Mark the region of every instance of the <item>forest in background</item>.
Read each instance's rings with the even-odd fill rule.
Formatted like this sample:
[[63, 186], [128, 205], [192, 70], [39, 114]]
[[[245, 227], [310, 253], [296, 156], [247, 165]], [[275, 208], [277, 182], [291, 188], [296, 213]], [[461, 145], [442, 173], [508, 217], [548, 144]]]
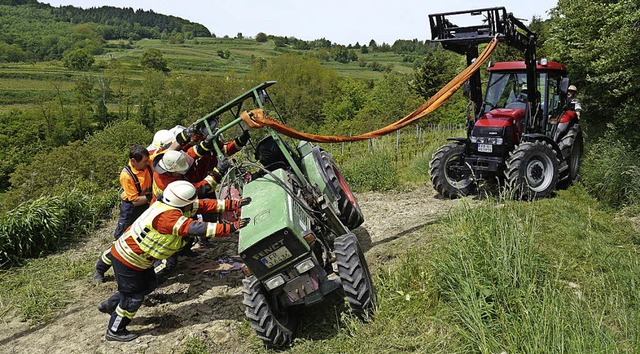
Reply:
[[[398, 40], [394, 43], [339, 46], [325, 39], [306, 42], [290, 37], [274, 37], [260, 32], [253, 38], [219, 38], [194, 36], [196, 25], [169, 16], [151, 27], [138, 21], [164, 16], [153, 13], [116, 23], [99, 22], [113, 8], [65, 11], [32, 1], [0, 1], [0, 104], [0, 136], [5, 143], [0, 149], [0, 210], [4, 213], [0, 236], [5, 243], [22, 227], [15, 224], [27, 212], [46, 212], [53, 204], [62, 215], [73, 209], [65, 201], [80, 194], [96, 204], [89, 216], [84, 214], [55, 230], [69, 233], [77, 224], [97, 222], [116, 201], [112, 197], [121, 165], [126, 161], [126, 148], [133, 143], [148, 144], [155, 130], [190, 123], [265, 79], [279, 81], [271, 92], [288, 124], [305, 131], [323, 134], [357, 134], [394, 122], [419, 106], [463, 67], [463, 59], [425, 40]], [[639, 71], [634, 63], [639, 54], [638, 7], [633, 1], [607, 2], [559, 1], [549, 20], [532, 19], [530, 25], [539, 35], [539, 56], [559, 61], [570, 67], [570, 78], [579, 88], [584, 109], [583, 122], [589, 151], [583, 167], [583, 182], [594, 195], [616, 209], [632, 205], [640, 194], [638, 162]], [[443, 107], [418, 124], [464, 121], [465, 99], [460, 92]], [[500, 45], [493, 61], [521, 58], [520, 54]], [[161, 31], [138, 32], [152, 37], [134, 37], [130, 29], [157, 28], [161, 22], [167, 24]], [[76, 11], [76, 23], [63, 19]], [[12, 50], [18, 52], [18, 57], [5, 57]], [[428, 174], [424, 171], [424, 183], [428, 183]], [[123, 9], [123, 14], [139, 13]], [[346, 169], [352, 161], [343, 160]], [[58, 42], [50, 42], [59, 33]]]

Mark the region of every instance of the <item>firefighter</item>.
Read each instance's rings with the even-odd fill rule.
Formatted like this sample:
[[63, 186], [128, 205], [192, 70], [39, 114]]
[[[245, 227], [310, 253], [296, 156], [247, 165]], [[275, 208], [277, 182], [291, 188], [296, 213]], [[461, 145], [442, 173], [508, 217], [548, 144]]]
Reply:
[[570, 85], [568, 88], [567, 97], [567, 101], [569, 104], [570, 109], [574, 110], [576, 112], [578, 119], [580, 118], [581, 110], [581, 104], [579, 100], [577, 98], [577, 87], [574, 85]]
[[[149, 163], [149, 151], [141, 145], [132, 145], [129, 150], [129, 163], [123, 168], [118, 179], [123, 190], [121, 194], [120, 213], [117, 225], [114, 231], [114, 239], [116, 239], [149, 207], [149, 203], [152, 197], [152, 172]], [[93, 276], [93, 283], [97, 285], [104, 282], [104, 275], [111, 265], [109, 260], [105, 258], [103, 254], [96, 263], [96, 269]]]
[[250, 198], [221, 200], [209, 199], [198, 199], [196, 188], [189, 181], [176, 181], [169, 184], [157, 201], [151, 205], [113, 245], [108, 256], [112, 261], [119, 292], [98, 305], [98, 310], [111, 315], [105, 337], [108, 341], [117, 341], [126, 342], [135, 339], [139, 335], [129, 332], [126, 328], [142, 304], [145, 296], [155, 289], [157, 282], [152, 266], [155, 260], [168, 258], [183, 246], [185, 237], [196, 236], [209, 238], [218, 237], [226, 237], [248, 224], [249, 218], [242, 219], [232, 224], [201, 222], [190, 217], [198, 213], [219, 213], [225, 211], [236, 211], [250, 202]]

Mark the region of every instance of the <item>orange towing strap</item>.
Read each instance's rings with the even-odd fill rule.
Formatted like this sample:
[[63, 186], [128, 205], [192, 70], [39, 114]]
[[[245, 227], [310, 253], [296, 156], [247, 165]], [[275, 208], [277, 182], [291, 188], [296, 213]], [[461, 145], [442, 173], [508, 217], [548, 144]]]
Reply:
[[380, 129], [364, 134], [353, 136], [324, 136], [300, 132], [289, 127], [265, 115], [263, 109], [257, 109], [242, 112], [240, 116], [247, 125], [252, 128], [260, 128], [264, 126], [270, 127], [282, 134], [293, 138], [312, 142], [329, 143], [357, 141], [380, 137], [407, 126], [420, 119], [426, 115], [434, 111], [448, 99], [487, 61], [498, 42], [495, 37], [482, 52], [474, 62], [466, 68], [439, 91], [420, 107], [413, 112], [398, 121]]

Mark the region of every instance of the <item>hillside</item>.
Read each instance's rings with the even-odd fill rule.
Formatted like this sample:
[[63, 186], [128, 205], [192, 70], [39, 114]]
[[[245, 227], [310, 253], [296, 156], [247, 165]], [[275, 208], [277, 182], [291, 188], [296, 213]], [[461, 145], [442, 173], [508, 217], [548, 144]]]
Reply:
[[[259, 342], [245, 320], [241, 299], [241, 287], [242, 272], [236, 271], [224, 272], [233, 265], [224, 262], [224, 257], [237, 256], [237, 242], [233, 240], [213, 241], [213, 248], [195, 248], [196, 258], [181, 258], [181, 265], [168, 281], [149, 297], [130, 326], [131, 330], [138, 331], [143, 335], [132, 343], [116, 343], [105, 341], [104, 334], [108, 317], [98, 312], [96, 306], [115, 291], [115, 284], [111, 275], [106, 283], [93, 287], [89, 282], [91, 274], [86, 274], [73, 282], [69, 292], [73, 297], [64, 301], [69, 304], [48, 324], [34, 327], [5, 315], [0, 338], [0, 351], [22, 353], [94, 353], [137, 352], [154, 353], [183, 352], [195, 340], [205, 342], [213, 353], [250, 353], [260, 348]], [[409, 193], [390, 194], [382, 193], [366, 193], [358, 195], [366, 222], [356, 230], [374, 274], [381, 272], [397, 257], [402, 255], [402, 250], [420, 242], [418, 230], [445, 214], [452, 207], [461, 202], [435, 199], [433, 190], [422, 188]], [[84, 244], [53, 257], [68, 257], [86, 260], [90, 268], [101, 250], [109, 244], [114, 224], [111, 222], [91, 236]], [[307, 310], [312, 316], [303, 325], [302, 338], [314, 338], [334, 327], [334, 311], [340, 311], [340, 304], [325, 303]], [[325, 311], [331, 311], [331, 318], [322, 318]], [[327, 328], [316, 328], [318, 320]], [[391, 196], [395, 203], [386, 202]]]

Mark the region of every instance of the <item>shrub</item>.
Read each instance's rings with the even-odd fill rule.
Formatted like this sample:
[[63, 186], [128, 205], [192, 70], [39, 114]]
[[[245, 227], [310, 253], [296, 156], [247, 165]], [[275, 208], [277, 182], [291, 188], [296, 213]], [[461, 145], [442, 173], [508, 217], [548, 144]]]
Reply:
[[627, 144], [614, 137], [612, 133], [608, 134], [590, 148], [584, 159], [581, 174], [582, 180], [589, 191], [605, 204], [615, 208], [626, 206], [637, 202], [640, 197], [640, 161], [637, 151]]
[[350, 161], [343, 163], [341, 169], [345, 178], [353, 190], [358, 191], [380, 191], [391, 190], [397, 187], [398, 183], [398, 172], [393, 164], [394, 158], [392, 152], [381, 151], [361, 157], [359, 159]]

